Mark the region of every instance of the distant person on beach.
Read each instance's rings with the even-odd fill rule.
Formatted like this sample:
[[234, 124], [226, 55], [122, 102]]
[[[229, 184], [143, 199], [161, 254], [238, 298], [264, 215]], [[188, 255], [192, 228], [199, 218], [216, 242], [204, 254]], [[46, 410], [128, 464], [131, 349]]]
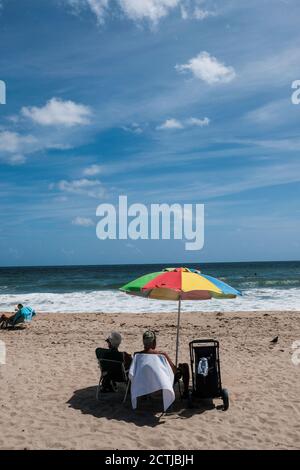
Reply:
[[[119, 348], [122, 341], [121, 334], [115, 331], [112, 331], [109, 336], [105, 340], [108, 346], [108, 352], [104, 358], [107, 359], [116, 360], [115, 352], [119, 353]], [[103, 379], [102, 386], [103, 391], [112, 391], [112, 387], [111, 380], [108, 373]], [[129, 370], [132, 360], [132, 356], [126, 352], [122, 352], [123, 356], [124, 367], [126, 372]], [[97, 348], [95, 352], [98, 359], [103, 358], [101, 352], [102, 354], [102, 348]]]
[[189, 383], [190, 377], [188, 364], [186, 363], [179, 364], [177, 368], [170, 358], [168, 354], [164, 352], [160, 351], [156, 349], [156, 335], [154, 331], [148, 330], [143, 334], [143, 340], [144, 350], [138, 353], [145, 354], [159, 354], [165, 356], [174, 373], [174, 383], [177, 383], [182, 377], [184, 385], [184, 392], [183, 396], [185, 399], [188, 395], [189, 389]]
[[36, 312], [30, 307], [25, 307], [21, 304], [18, 304], [15, 309], [15, 313], [13, 314], [5, 314], [1, 315], [0, 320], [0, 322], [6, 322], [10, 325], [15, 325], [19, 323], [32, 321], [33, 316], [37, 315], [36, 314]]

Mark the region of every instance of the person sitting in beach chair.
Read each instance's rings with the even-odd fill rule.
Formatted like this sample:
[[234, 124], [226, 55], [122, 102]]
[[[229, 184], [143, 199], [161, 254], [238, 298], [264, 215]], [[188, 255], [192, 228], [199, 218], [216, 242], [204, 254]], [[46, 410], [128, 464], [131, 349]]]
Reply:
[[[135, 353], [129, 372], [129, 376], [131, 389], [131, 398], [132, 408], [135, 409], [138, 407], [138, 399], [140, 398], [144, 400], [150, 397], [154, 394], [159, 391], [162, 393], [163, 406], [164, 413], [168, 410], [175, 400], [174, 381], [174, 373], [165, 355], [161, 354]], [[127, 390], [130, 389], [128, 385]]]
[[116, 383], [128, 383], [128, 371], [130, 367], [132, 359], [131, 355], [126, 352], [120, 352], [119, 349], [122, 339], [121, 335], [117, 332], [113, 331], [105, 341], [107, 342], [108, 348], [97, 348], [95, 352], [100, 365], [101, 375], [97, 389], [97, 398], [98, 400], [101, 392], [112, 392], [116, 390]]
[[6, 314], [1, 315], [0, 320], [0, 328], [2, 329], [9, 328], [13, 329], [16, 326], [23, 323], [29, 323], [36, 314], [36, 312], [30, 307], [29, 306], [25, 307], [21, 304], [18, 304], [16, 308], [15, 309], [15, 313], [10, 315]]
[[155, 331], [147, 330], [143, 335], [143, 340], [144, 350], [137, 354], [156, 354], [164, 356], [167, 360], [174, 374], [174, 384], [178, 383], [181, 378], [183, 380], [184, 388], [184, 392], [182, 395], [183, 398], [187, 398], [189, 393], [189, 383], [190, 379], [189, 366], [187, 363], [180, 363], [177, 368], [172, 361], [167, 353], [160, 351], [156, 349], [156, 345], [157, 341]]

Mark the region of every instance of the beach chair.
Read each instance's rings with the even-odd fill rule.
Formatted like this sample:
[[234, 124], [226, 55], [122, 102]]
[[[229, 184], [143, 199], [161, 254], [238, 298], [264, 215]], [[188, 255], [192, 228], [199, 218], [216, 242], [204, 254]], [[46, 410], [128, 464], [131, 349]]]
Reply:
[[128, 372], [125, 371], [124, 355], [123, 353], [115, 350], [102, 348], [97, 348], [95, 352], [98, 362], [101, 374], [100, 375], [99, 383], [97, 387], [96, 395], [96, 399], [100, 400], [101, 395], [101, 391], [103, 380], [108, 376], [111, 383], [113, 392], [117, 391], [116, 385], [121, 383], [126, 385], [126, 389], [124, 398], [122, 403], [125, 403], [127, 397], [129, 386]]
[[26, 324], [25, 318], [24, 316], [20, 316], [17, 318], [12, 320], [8, 319], [6, 320], [2, 320], [0, 323], [0, 329], [14, 329], [18, 326]]
[[171, 406], [175, 399], [175, 394], [173, 385], [174, 381], [174, 374], [165, 356], [158, 354], [149, 354], [137, 353], [134, 356], [129, 372], [129, 376], [131, 383], [131, 398], [133, 410], [137, 408], [137, 397], [144, 397], [158, 391], [162, 391], [163, 404], [164, 408], [164, 413]]
[[193, 401], [196, 397], [201, 400], [220, 398], [223, 400], [223, 412], [229, 409], [229, 395], [227, 389], [222, 388], [219, 352], [219, 342], [212, 339], [199, 339], [189, 342], [192, 375], [192, 390], [189, 397], [189, 404], [192, 409], [193, 405]]
[[12, 319], [2, 320], [0, 323], [0, 329], [14, 329], [19, 326], [23, 324], [24, 328], [31, 322], [34, 316], [36, 316], [36, 312], [30, 307], [22, 307], [22, 309], [17, 312]]

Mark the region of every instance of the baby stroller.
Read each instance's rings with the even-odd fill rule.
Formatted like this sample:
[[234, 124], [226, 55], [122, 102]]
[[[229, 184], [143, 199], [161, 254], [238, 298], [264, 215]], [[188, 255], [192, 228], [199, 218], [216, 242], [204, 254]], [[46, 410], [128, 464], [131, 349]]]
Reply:
[[193, 398], [206, 399], [210, 399], [221, 398], [223, 401], [223, 412], [229, 409], [229, 395], [227, 390], [222, 388], [220, 368], [219, 349], [219, 342], [211, 339], [197, 339], [199, 340], [194, 340], [189, 343], [192, 375], [192, 383], [193, 387], [189, 397], [189, 403], [190, 407], [193, 407]]

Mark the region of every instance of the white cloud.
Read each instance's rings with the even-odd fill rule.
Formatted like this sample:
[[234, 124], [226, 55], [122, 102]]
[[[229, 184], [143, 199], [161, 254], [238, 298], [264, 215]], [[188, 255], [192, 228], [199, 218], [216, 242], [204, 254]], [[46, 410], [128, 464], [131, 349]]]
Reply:
[[234, 68], [230, 66], [227, 66], [221, 62], [218, 61], [216, 57], [212, 56], [207, 52], [203, 51], [198, 55], [190, 60], [187, 64], [179, 65], [175, 67], [178, 72], [191, 72], [194, 76], [194, 77], [204, 81], [209, 84], [220, 83], [227, 83], [233, 80], [236, 76]]
[[246, 114], [246, 119], [250, 120], [255, 123], [259, 125], [272, 126], [286, 122], [287, 122], [289, 116], [291, 116], [293, 109], [291, 109], [290, 103], [288, 99], [284, 98], [284, 99], [275, 100], [251, 111]]
[[181, 6], [181, 15], [182, 19], [186, 20], [189, 19], [189, 14], [185, 7], [183, 6]]
[[144, 130], [142, 126], [137, 123], [132, 123], [131, 125], [127, 126], [123, 126], [122, 129], [127, 132], [130, 132], [136, 134], [142, 134]]
[[207, 117], [202, 118], [204, 119], [195, 118], [191, 117], [193, 118], [190, 118], [186, 121], [187, 125], [193, 126], [204, 127], [209, 125], [210, 123], [210, 119]]
[[92, 11], [96, 16], [99, 22], [102, 22], [107, 8], [109, 3], [109, 0], [87, 0], [88, 3]]
[[139, 21], [142, 20], [147, 19], [153, 22], [153, 23], [157, 23], [161, 18], [169, 14], [171, 10], [178, 6], [181, 0], [119, 0], [119, 3], [126, 16], [131, 19]]
[[171, 119], [167, 119], [164, 123], [157, 127], [157, 129], [162, 130], [179, 129], [183, 129], [184, 126], [183, 126], [181, 122], [176, 119], [172, 118]]
[[209, 125], [210, 124], [210, 120], [207, 116], [202, 119], [191, 117], [187, 119], [182, 121], [173, 118], [167, 119], [164, 123], [157, 127], [158, 130], [167, 130], [182, 129], [195, 126], [198, 127], [204, 127]]
[[26, 161], [26, 157], [24, 155], [20, 154], [14, 154], [10, 156], [8, 160], [9, 164], [14, 166], [15, 165], [21, 165], [25, 163]]
[[75, 225], [85, 227], [91, 227], [95, 225], [94, 221], [90, 218], [82, 217], [74, 217], [76, 218], [72, 220], [72, 224]]
[[83, 174], [86, 176], [94, 176], [100, 174], [102, 171], [102, 166], [95, 164], [84, 169]]
[[77, 125], [84, 125], [90, 123], [89, 119], [91, 115], [91, 109], [87, 106], [70, 101], [64, 101], [57, 98], [53, 98], [47, 102], [45, 106], [41, 107], [23, 107], [21, 110], [22, 115], [30, 119], [36, 123], [45, 126], [60, 125], [70, 127]]
[[200, 8], [195, 8], [195, 9], [192, 15], [192, 18], [199, 20], [203, 20], [209, 17], [217, 16], [216, 15], [216, 13], [212, 11], [206, 10], [204, 10]]
[[21, 164], [25, 162], [25, 154], [28, 153], [33, 152], [38, 149], [39, 145], [37, 139], [31, 135], [22, 135], [18, 133], [9, 131], [2, 131], [0, 134], [0, 156], [5, 158], [3, 159], [14, 165]]
[[12, 165], [24, 164], [27, 156], [37, 152], [50, 149], [63, 150], [71, 148], [71, 146], [65, 143], [56, 142], [57, 135], [41, 135], [21, 134], [14, 131], [0, 130], [0, 159]]
[[83, 8], [87, 7], [90, 8], [91, 12], [96, 16], [97, 20], [100, 24], [104, 22], [104, 18], [108, 8], [110, 0], [67, 0], [73, 9], [74, 12], [77, 13]]
[[14, 124], [17, 124], [19, 121], [19, 116], [17, 115], [10, 115], [12, 116], [8, 116], [7, 119], [10, 122]]
[[196, 0], [195, 1], [189, 0], [183, 0], [181, 7], [181, 15], [184, 20], [192, 19], [202, 21], [207, 18], [217, 16], [217, 12], [215, 11], [208, 10], [199, 6], [199, 4], [204, 4], [206, 0], [200, 2]]
[[27, 136], [23, 136], [15, 132], [6, 131], [2, 131], [1, 133], [0, 131], [0, 151], [6, 151], [4, 152], [14, 153], [19, 152], [23, 149], [24, 145], [31, 145], [35, 143], [36, 143], [36, 139], [32, 136], [31, 135]]
[[157, 24], [159, 20], [165, 17], [178, 7], [181, 6], [181, 16], [185, 19], [195, 19], [202, 20], [210, 16], [215, 16], [215, 13], [199, 7], [199, 3], [204, 3], [198, 0], [64, 0], [71, 6], [74, 13], [79, 14], [82, 9], [87, 8], [94, 14], [97, 20], [98, 24], [103, 24], [106, 16], [110, 13], [113, 8], [117, 6], [123, 15], [131, 20], [139, 22], [144, 20], [148, 20], [153, 24]]
[[50, 189], [57, 189], [63, 192], [80, 195], [86, 196], [94, 198], [103, 198], [106, 192], [102, 184], [99, 180], [92, 180], [85, 178], [82, 179], [69, 181], [65, 180], [62, 180], [55, 184], [50, 185]]

